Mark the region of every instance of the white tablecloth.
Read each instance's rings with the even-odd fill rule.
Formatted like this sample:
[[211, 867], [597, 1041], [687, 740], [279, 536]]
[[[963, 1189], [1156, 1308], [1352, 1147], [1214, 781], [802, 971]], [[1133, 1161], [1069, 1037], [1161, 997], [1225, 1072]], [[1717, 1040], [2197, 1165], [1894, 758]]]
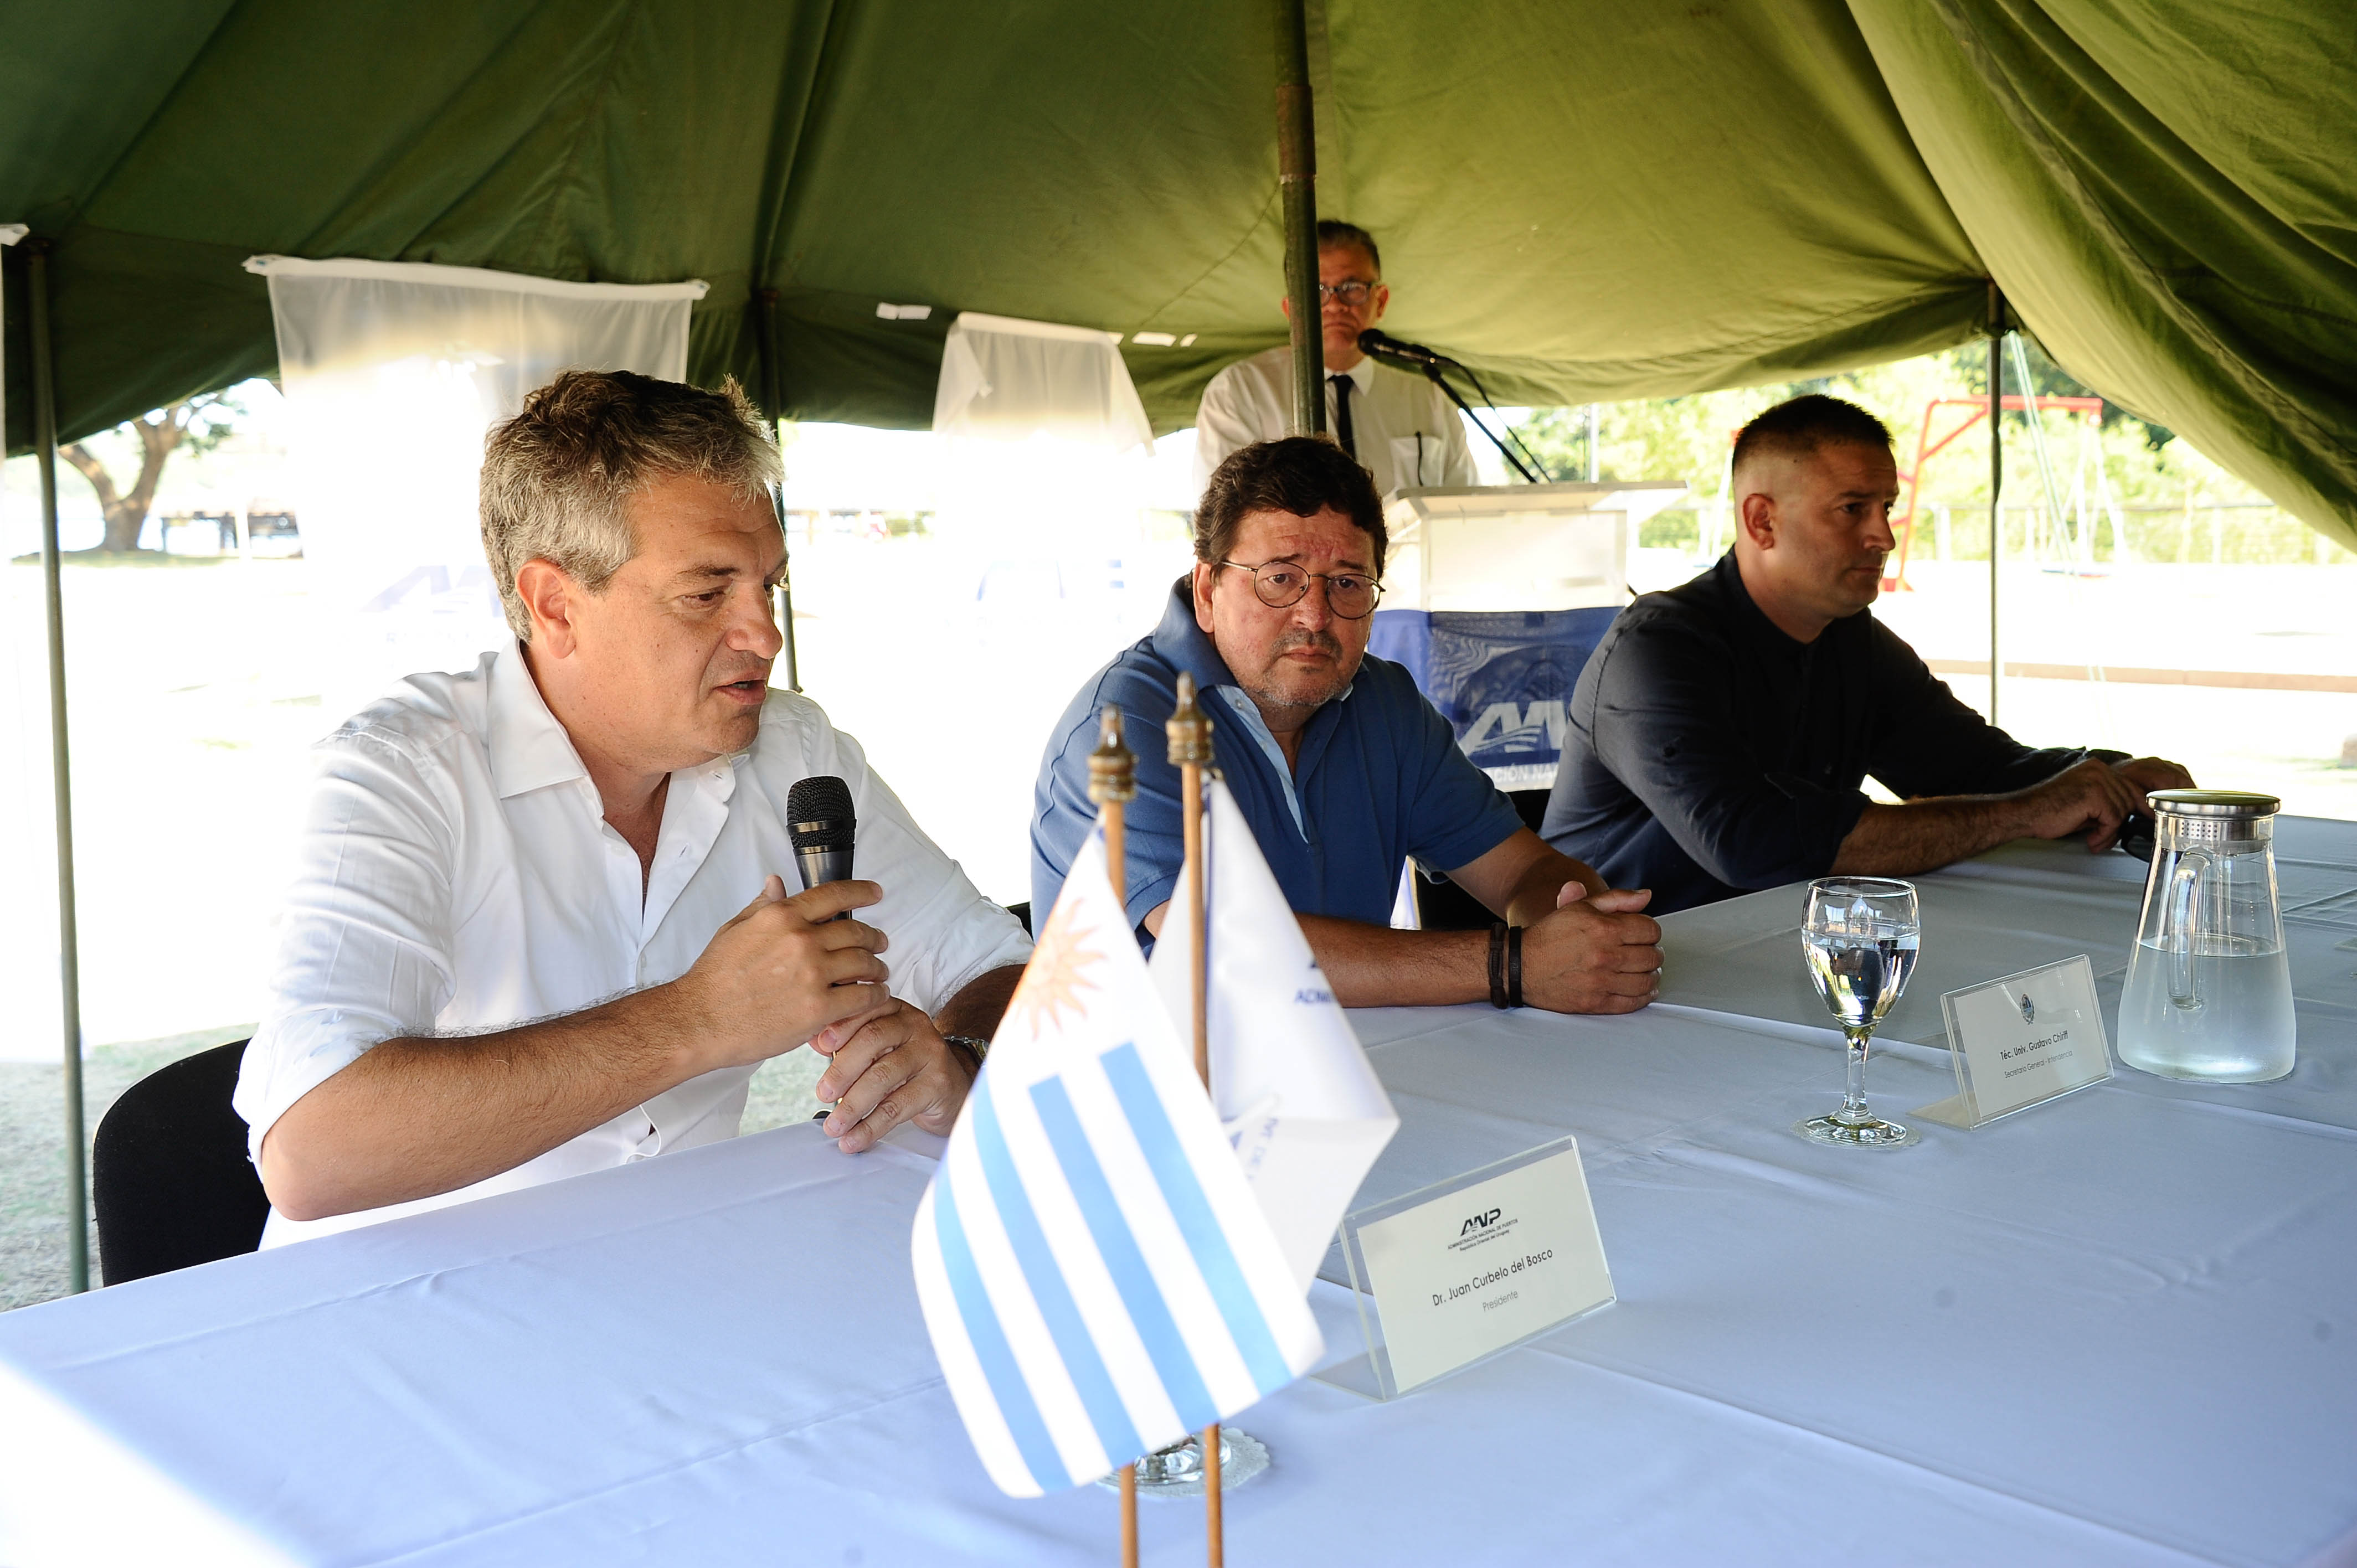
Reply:
[[[1815, 1149], [1784, 1129], [1838, 1096], [1837, 1039], [1790, 1000], [1796, 897], [1780, 893], [1675, 918], [1669, 944], [1674, 1005], [1612, 1021], [1450, 1008], [1357, 1015], [1405, 1125], [1362, 1196], [1371, 1201], [1570, 1132], [1578, 1133], [1620, 1302], [1541, 1341], [1384, 1405], [1307, 1381], [1263, 1403], [1242, 1423], [1271, 1446], [1273, 1469], [1229, 1499], [1228, 1544], [1237, 1563], [2357, 1563], [2357, 1101], [2348, 953], [2321, 940], [2295, 943], [2302, 1062], [2283, 1085], [2197, 1090], [2134, 1074], [1969, 1134], [1932, 1126], [1919, 1149], [1867, 1155]], [[0, 1316], [0, 1563], [407, 1564], [1109, 1563], [1115, 1503], [1098, 1488], [1024, 1503], [998, 1497], [974, 1459], [931, 1360], [909, 1283], [906, 1235], [925, 1166], [900, 1150], [847, 1159], [798, 1127]], [[1927, 952], [1907, 1006], [1938, 1036], [1938, 990], [2081, 950], [2116, 968], [2140, 888], [2103, 862], [2023, 848], [1925, 880]], [[1877, 1103], [1905, 1110], [1952, 1090], [1943, 1055], [1902, 1045], [1871, 1069]], [[2356, 888], [2357, 827], [2286, 824], [2319, 870], [2314, 897]], [[1146, 1509], [1148, 1562], [1200, 1562], [1199, 1506]], [[1318, 1287], [1337, 1351], [1355, 1334], [1341, 1292]]]
[[[2108, 1018], [2115, 1015], [2140, 909], [2146, 865], [2116, 852], [2093, 856], [2079, 843], [2026, 841], [1935, 875], [1919, 878], [1924, 935], [1919, 968], [1876, 1037], [1887, 1045], [1914, 1041], [1942, 1047], [1932, 1058], [1945, 1064], [1943, 993], [2078, 953], [2090, 955]], [[2277, 829], [2278, 881], [2298, 1015], [2300, 1062], [2294, 1075], [2270, 1085], [2199, 1088], [2123, 1069], [2123, 1082], [2136, 1091], [2357, 1129], [2357, 823], [2288, 817]], [[1820, 1030], [1828, 1017], [1797, 959], [1803, 897], [1797, 884], [1687, 911], [1665, 923], [1663, 1001], [1674, 1007], [1711, 1010]]]

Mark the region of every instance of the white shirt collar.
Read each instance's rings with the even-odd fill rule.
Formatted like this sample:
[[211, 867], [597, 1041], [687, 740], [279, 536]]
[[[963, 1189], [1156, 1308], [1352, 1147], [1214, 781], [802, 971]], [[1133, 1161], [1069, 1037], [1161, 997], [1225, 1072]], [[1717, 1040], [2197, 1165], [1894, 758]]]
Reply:
[[1374, 375], [1379, 368], [1373, 358], [1362, 356], [1359, 363], [1349, 371], [1338, 372], [1329, 370], [1327, 373], [1329, 381], [1334, 375], [1341, 375], [1351, 381], [1360, 395], [1363, 396], [1371, 392]]
[[493, 782], [501, 800], [557, 783], [587, 777], [587, 769], [563, 725], [548, 707], [532, 674], [521, 644], [511, 640], [493, 660], [490, 675], [487, 743]]

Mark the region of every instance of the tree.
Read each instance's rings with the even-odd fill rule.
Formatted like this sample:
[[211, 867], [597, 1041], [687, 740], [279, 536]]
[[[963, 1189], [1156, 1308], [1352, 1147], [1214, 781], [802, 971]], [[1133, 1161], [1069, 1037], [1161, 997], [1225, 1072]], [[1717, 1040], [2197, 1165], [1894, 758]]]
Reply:
[[234, 421], [247, 411], [226, 392], [212, 392], [184, 400], [126, 423], [113, 434], [138, 440], [140, 456], [138, 475], [127, 491], [119, 489], [106, 464], [81, 441], [59, 448], [59, 454], [90, 483], [103, 512], [104, 532], [99, 550], [109, 553], [135, 553], [167, 461], [176, 449], [199, 455], [217, 446], [233, 431]]
[[[1986, 343], [1977, 342], [1921, 357], [1803, 381], [1655, 400], [1603, 404], [1598, 421], [1599, 471], [1603, 479], [1685, 478], [1699, 503], [1721, 491], [1731, 437], [1752, 416], [1791, 397], [1818, 392], [1857, 403], [1888, 423], [1901, 468], [1911, 463], [1928, 399], [1980, 399], [1986, 395]], [[2145, 473], [2158, 476], [2163, 498], [2179, 493], [2188, 453], [2181, 446], [2168, 453], [2174, 433], [2136, 417], [2106, 399], [2101, 424], [2112, 480], [2123, 499], [2142, 499]], [[1517, 432], [1559, 478], [1585, 473], [1587, 458], [1584, 408], [1534, 409]], [[1987, 462], [1986, 430], [1973, 430], [1931, 467], [1928, 498], [1954, 504], [1986, 503]], [[2041, 396], [2093, 395], [2050, 360], [2034, 338], [2021, 339], [2033, 391]], [[2005, 416], [2009, 463], [2031, 464], [2025, 412]], [[2036, 469], [2026, 467], [2007, 485], [2037, 484]], [[2014, 365], [2006, 364], [2007, 395], [2020, 393]], [[2060, 415], [2049, 415], [2050, 441], [2061, 440]]]

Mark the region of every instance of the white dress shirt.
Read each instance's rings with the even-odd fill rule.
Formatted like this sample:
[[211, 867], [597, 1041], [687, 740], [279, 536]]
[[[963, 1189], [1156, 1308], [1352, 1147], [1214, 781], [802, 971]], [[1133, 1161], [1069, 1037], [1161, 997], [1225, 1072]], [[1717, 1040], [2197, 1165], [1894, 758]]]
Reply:
[[[234, 1101], [257, 1159], [264, 1133], [298, 1099], [382, 1039], [497, 1029], [571, 1011], [681, 976], [772, 873], [802, 886], [784, 814], [789, 789], [804, 776], [841, 776], [856, 805], [856, 875], [881, 884], [884, 899], [857, 917], [888, 933], [891, 992], [931, 1013], [982, 972], [1027, 960], [1030, 945], [1014, 917], [983, 898], [814, 703], [781, 690], [769, 693], [755, 742], [745, 752], [672, 774], [651, 871], [644, 881], [638, 854], [605, 820], [596, 788], [512, 641], [466, 673], [414, 675], [319, 745], [264, 1017], [246, 1052]], [[264, 1247], [602, 1168], [736, 1135], [754, 1069], [742, 1066], [699, 1076], [502, 1175], [433, 1197], [308, 1222], [270, 1216]]]
[[[1461, 417], [1452, 403], [1422, 375], [1400, 371], [1363, 359], [1344, 375], [1352, 384], [1352, 422], [1356, 456], [1372, 476], [1379, 497], [1410, 488], [1479, 484]], [[1199, 497], [1219, 463], [1244, 446], [1289, 435], [1292, 405], [1291, 349], [1282, 346], [1227, 366], [1208, 383], [1198, 410], [1195, 477]], [[1331, 374], [1326, 387], [1328, 433], [1340, 439]]]

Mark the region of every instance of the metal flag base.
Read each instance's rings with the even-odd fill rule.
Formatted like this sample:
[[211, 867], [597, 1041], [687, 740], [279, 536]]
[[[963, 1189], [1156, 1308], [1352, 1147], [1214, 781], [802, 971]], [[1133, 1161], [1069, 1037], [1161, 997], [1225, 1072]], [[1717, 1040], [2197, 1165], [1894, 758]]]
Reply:
[[[1137, 1495], [1143, 1498], [1175, 1499], [1202, 1497], [1205, 1487], [1200, 1436], [1194, 1435], [1139, 1458], [1134, 1465]], [[1222, 1494], [1232, 1491], [1266, 1471], [1270, 1459], [1266, 1446], [1247, 1434], [1223, 1424], [1221, 1438]], [[1098, 1485], [1112, 1489], [1119, 1487], [1119, 1470], [1099, 1479]]]

